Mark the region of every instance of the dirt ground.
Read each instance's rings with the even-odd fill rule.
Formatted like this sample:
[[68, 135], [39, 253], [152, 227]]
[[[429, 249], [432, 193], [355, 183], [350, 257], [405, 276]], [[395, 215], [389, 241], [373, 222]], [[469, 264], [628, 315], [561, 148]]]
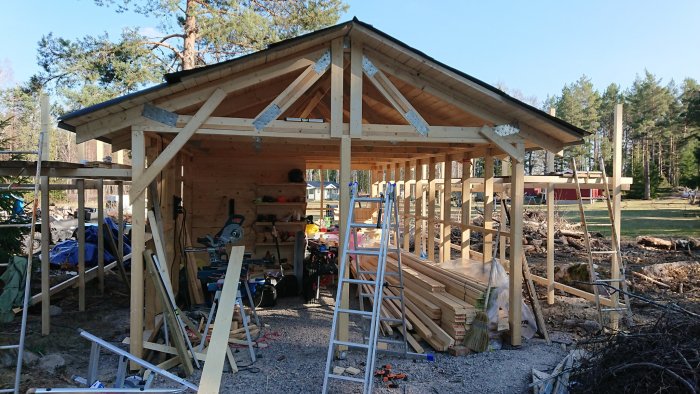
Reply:
[[[399, 389], [380, 388], [379, 392], [447, 393], [468, 391], [506, 393], [527, 391], [531, 368], [550, 371], [579, 339], [589, 334], [585, 322], [595, 320], [596, 311], [591, 303], [557, 292], [555, 305], [547, 306], [543, 289], [538, 286], [539, 295], [554, 343], [548, 346], [539, 338], [527, 341], [519, 348], [504, 347], [500, 350], [458, 357], [440, 353], [434, 363], [416, 363], [410, 360], [382, 359], [376, 363], [392, 362], [395, 370], [409, 374], [408, 381], [400, 383]], [[94, 283], [88, 284], [86, 312], [77, 312], [77, 289], [71, 289], [54, 297], [54, 302], [61, 310], [52, 320], [50, 337], [40, 336], [40, 307], [34, 307], [30, 312], [26, 347], [36, 359], [23, 371], [22, 390], [32, 387], [77, 387], [71, 376], [86, 376], [89, 353], [89, 342], [79, 337], [77, 329], [81, 328], [115, 344], [120, 344], [129, 331], [129, 292], [116, 275], [107, 275], [105, 296], [100, 295]], [[282, 299], [277, 307], [259, 312], [267, 328], [262, 339], [268, 346], [258, 350], [258, 362], [236, 374], [225, 373], [221, 392], [320, 392], [332, 314], [332, 300], [328, 295], [320, 305], [303, 305], [300, 299]], [[681, 293], [672, 289], [665, 289], [630, 275], [631, 290], [663, 303], [672, 302], [700, 313], [700, 287], [688, 277], [689, 282]], [[670, 262], [699, 262], [698, 252], [644, 249], [633, 243], [625, 242], [622, 249], [631, 270], [636, 271], [654, 264]], [[660, 314], [659, 309], [634, 301], [632, 305], [637, 323], [652, 320]], [[576, 262], [585, 262], [585, 251], [557, 251], [556, 264], [560, 267]], [[102, 373], [99, 378], [108, 383], [116, 371], [116, 357], [103, 355], [101, 359]], [[11, 343], [19, 330], [19, 317], [14, 322], [0, 327], [0, 344]], [[0, 387], [13, 380], [12, 360], [6, 356], [0, 357]], [[534, 273], [544, 275], [545, 254], [535, 254], [528, 257]], [[53, 370], [40, 360], [46, 356], [59, 354], [65, 363]], [[249, 364], [247, 353], [240, 349], [235, 355], [241, 365]], [[344, 386], [334, 388], [334, 392], [360, 392]], [[345, 362], [361, 367], [360, 360], [352, 357]], [[197, 382], [199, 372], [195, 371], [192, 381]]]

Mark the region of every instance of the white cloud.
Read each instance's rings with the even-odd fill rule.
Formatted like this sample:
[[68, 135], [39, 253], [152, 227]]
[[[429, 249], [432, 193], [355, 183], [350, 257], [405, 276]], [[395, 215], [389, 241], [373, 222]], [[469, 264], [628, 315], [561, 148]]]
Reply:
[[138, 33], [148, 38], [159, 38], [164, 36], [165, 34], [159, 30], [155, 27], [151, 27], [149, 26], [147, 27], [143, 27], [139, 28]]

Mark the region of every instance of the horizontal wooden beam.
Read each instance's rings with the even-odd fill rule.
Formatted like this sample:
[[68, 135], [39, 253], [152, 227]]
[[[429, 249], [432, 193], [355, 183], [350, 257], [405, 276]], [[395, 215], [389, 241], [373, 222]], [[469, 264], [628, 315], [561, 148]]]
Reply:
[[217, 89], [212, 94], [200, 108], [187, 124], [177, 135], [173, 140], [148, 167], [141, 176], [134, 180], [130, 192], [130, 201], [134, 201], [144, 192], [146, 187], [154, 180], [161, 171], [177, 154], [180, 150], [195, 133], [204, 122], [226, 97], [226, 93], [221, 89]]

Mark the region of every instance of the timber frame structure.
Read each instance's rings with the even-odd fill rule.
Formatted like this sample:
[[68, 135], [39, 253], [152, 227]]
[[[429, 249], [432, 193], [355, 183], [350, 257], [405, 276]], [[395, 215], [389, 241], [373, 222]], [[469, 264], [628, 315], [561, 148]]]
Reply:
[[[558, 176], [526, 177], [524, 173], [525, 150], [543, 149], [555, 153], [572, 144], [580, 143], [587, 132], [517, 100], [489, 85], [437, 61], [356, 19], [273, 45], [268, 49], [218, 64], [166, 75], [165, 83], [63, 116], [58, 126], [75, 132], [79, 143], [96, 138], [112, 144], [112, 150], [131, 149], [132, 161], [130, 200], [133, 206], [131, 304], [131, 354], [142, 357], [143, 330], [153, 328], [153, 308], [143, 301], [155, 299], [144, 288], [142, 252], [145, 244], [146, 192], [151, 182], [158, 182], [161, 212], [172, 213], [172, 196], [181, 196], [191, 218], [186, 225], [193, 237], [218, 230], [229, 199], [236, 198], [236, 212], [253, 216], [257, 185], [284, 183], [291, 168], [340, 168], [340, 185], [349, 185], [352, 169], [372, 170], [374, 194], [381, 191], [382, 182], [395, 181], [401, 185], [403, 215], [416, 221], [416, 254], [425, 251], [430, 261], [449, 260], [451, 226], [462, 228], [462, 256], [483, 261], [491, 260], [490, 240], [495, 235], [508, 239], [509, 256], [522, 256], [524, 186], [528, 183], [547, 184], [552, 191], [555, 187], [573, 187], [573, 180]], [[495, 191], [511, 195], [511, 227], [495, 230], [489, 214], [481, 227], [470, 222], [471, 193], [484, 191], [486, 211], [493, 210]], [[443, 206], [449, 206], [451, 191], [462, 190], [462, 221], [453, 220], [446, 209], [436, 221], [436, 193], [441, 181]], [[520, 259], [510, 258], [510, 303], [520, 303], [522, 282]], [[510, 308], [510, 343], [520, 345], [521, 308]], [[487, 243], [483, 255], [469, 250], [470, 231], [482, 232]], [[510, 176], [495, 177], [493, 159], [510, 157]], [[341, 228], [347, 219], [349, 195], [342, 189], [340, 202]], [[471, 177], [472, 162], [475, 158], [484, 158], [484, 177]], [[618, 197], [623, 183], [618, 170], [610, 180]], [[453, 179], [451, 162], [462, 163], [461, 179]], [[553, 261], [551, 275], [542, 279], [554, 298]], [[173, 238], [174, 225], [164, 220], [165, 240]], [[347, 316], [340, 320], [340, 338], [347, 337]], [[600, 179], [588, 178], [589, 188], [600, 188]], [[442, 166], [443, 180], [436, 179], [436, 166]], [[248, 248], [255, 242], [246, 234], [245, 243]]]

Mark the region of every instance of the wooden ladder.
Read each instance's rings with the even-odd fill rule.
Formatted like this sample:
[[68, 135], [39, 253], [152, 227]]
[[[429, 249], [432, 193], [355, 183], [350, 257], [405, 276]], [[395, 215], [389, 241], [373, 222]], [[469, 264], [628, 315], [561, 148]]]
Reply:
[[[587, 254], [589, 273], [594, 294], [599, 323], [604, 326], [603, 312], [610, 312], [612, 329], [617, 329], [617, 313], [624, 311], [629, 322], [631, 322], [631, 310], [625, 273], [625, 266], [620, 249], [620, 243], [615, 229], [617, 228], [610, 193], [610, 187], [605, 170], [604, 161], [600, 157], [600, 166], [602, 170], [602, 176], [604, 195], [608, 212], [608, 223], [587, 223], [581, 191], [581, 186], [575, 158], [572, 158], [572, 169], [575, 181], [581, 223], [583, 228], [584, 238]], [[609, 228], [611, 233], [611, 248], [607, 250], [592, 250], [590, 235], [587, 228], [593, 226]], [[594, 256], [607, 256], [611, 256], [611, 277], [607, 279], [601, 279], [596, 271]], [[601, 308], [600, 295], [600, 286], [608, 293], [608, 289], [612, 290], [611, 298], [612, 306], [605, 308]], [[620, 286], [624, 300], [624, 305], [620, 304], [619, 298]], [[615, 259], [617, 263], [617, 270], [614, 263]]]

